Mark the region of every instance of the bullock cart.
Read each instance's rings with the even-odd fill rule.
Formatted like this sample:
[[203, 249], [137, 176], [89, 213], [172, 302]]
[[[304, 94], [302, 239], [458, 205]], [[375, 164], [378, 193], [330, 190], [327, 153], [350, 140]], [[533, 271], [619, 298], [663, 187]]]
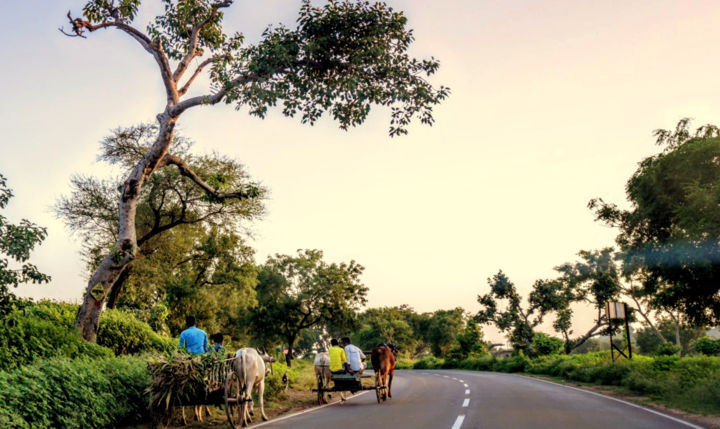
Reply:
[[325, 404], [324, 396], [326, 393], [339, 392], [339, 393], [346, 392], [355, 393], [359, 391], [371, 390], [375, 390], [378, 403], [384, 400], [382, 392], [386, 387], [379, 385], [376, 377], [375, 385], [367, 386], [362, 384], [363, 379], [373, 378], [373, 376], [356, 373], [357, 374], [332, 374], [332, 386], [323, 385], [322, 379], [318, 378], [317, 388], [311, 390], [317, 392], [318, 404]]
[[212, 354], [192, 357], [185, 355], [176, 355], [168, 359], [149, 363], [152, 376], [152, 396], [151, 405], [155, 422], [164, 427], [169, 426], [172, 420], [174, 410], [179, 406], [182, 411], [182, 420], [186, 423], [184, 406], [193, 406], [196, 419], [202, 420], [208, 406], [217, 406], [224, 407], [227, 416], [228, 422], [232, 428], [240, 427], [242, 406], [240, 382], [236, 373], [233, 369], [234, 355], [219, 356]]

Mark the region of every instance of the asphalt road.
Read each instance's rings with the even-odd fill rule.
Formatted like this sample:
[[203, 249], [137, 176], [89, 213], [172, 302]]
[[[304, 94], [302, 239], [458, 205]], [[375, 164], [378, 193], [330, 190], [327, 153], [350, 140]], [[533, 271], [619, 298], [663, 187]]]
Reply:
[[265, 429], [276, 428], [308, 429], [313, 428], [373, 429], [378, 428], [488, 429], [535, 428], [589, 428], [615, 429], [638, 428], [658, 429], [673, 428], [700, 428], [700, 426], [600, 395], [535, 379], [507, 374], [463, 371], [397, 371], [393, 385], [393, 398], [378, 405], [373, 391], [353, 397], [343, 404], [336, 404], [260, 425]]

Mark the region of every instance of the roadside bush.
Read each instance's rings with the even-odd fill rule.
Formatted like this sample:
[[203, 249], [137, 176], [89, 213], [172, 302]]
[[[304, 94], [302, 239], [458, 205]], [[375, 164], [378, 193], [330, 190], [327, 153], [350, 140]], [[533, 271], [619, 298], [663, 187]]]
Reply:
[[137, 319], [133, 314], [120, 310], [110, 310], [103, 311], [98, 331], [97, 344], [111, 348], [117, 355], [145, 352], [170, 352], [177, 347], [177, 341], [171, 338], [162, 336], [154, 332], [148, 324]]
[[658, 356], [668, 356], [677, 355], [681, 352], [681, 347], [669, 342], [666, 342], [659, 345], [656, 350], [654, 354]]
[[433, 356], [426, 356], [417, 361], [413, 366], [414, 369], [438, 369], [442, 368], [444, 363], [445, 363], [443, 359], [436, 358]]
[[538, 332], [533, 337], [531, 345], [533, 350], [537, 356], [542, 356], [554, 354], [558, 354], [563, 349], [564, 343], [562, 339]]
[[710, 356], [720, 356], [720, 339], [713, 339], [707, 336], [705, 336], [697, 340], [695, 347], [695, 351], [702, 354]]
[[140, 421], [148, 416], [148, 398], [145, 392], [151, 381], [144, 360], [128, 357], [93, 359], [84, 358], [73, 360], [62, 358], [44, 360], [7, 372], [0, 372], [0, 427], [7, 428], [94, 428], [123, 425]]
[[416, 362], [415, 360], [404, 358], [398, 358], [396, 361], [396, 369], [413, 369], [414, 365]]
[[[52, 319], [63, 315], [59, 312], [47, 319], [40, 317], [31, 309], [28, 311], [18, 310], [0, 319], [0, 370], [6, 371], [31, 363], [36, 360], [57, 357], [77, 358], [83, 356], [92, 358], [113, 357], [112, 351], [104, 347], [90, 343], [80, 338], [74, 330], [63, 323], [58, 323]], [[48, 308], [41, 308], [42, 312]]]

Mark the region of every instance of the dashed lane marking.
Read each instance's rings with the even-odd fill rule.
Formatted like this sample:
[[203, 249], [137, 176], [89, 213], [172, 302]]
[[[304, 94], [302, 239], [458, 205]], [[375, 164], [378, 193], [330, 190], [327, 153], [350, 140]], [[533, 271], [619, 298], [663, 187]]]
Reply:
[[468, 388], [466, 387], [468, 387], [470, 386], [466, 383], [465, 382], [464, 387]]
[[465, 417], [464, 415], [459, 415], [451, 428], [452, 429], [460, 429]]
[[470, 400], [469, 398], [465, 398], [463, 403], [462, 406], [463, 407], [468, 407], [469, 405]]
[[469, 395], [470, 394], [470, 390], [468, 389], [466, 389], [465, 392], [466, 395]]

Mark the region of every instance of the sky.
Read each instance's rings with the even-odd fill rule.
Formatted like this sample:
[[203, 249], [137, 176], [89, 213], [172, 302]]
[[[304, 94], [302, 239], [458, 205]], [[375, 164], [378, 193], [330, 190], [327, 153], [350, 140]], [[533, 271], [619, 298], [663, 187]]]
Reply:
[[[275, 253], [290, 254], [301, 248], [322, 249], [328, 262], [355, 260], [366, 267], [363, 280], [369, 288], [368, 307], [409, 304], [419, 312], [460, 307], [477, 312], [477, 295], [487, 293], [487, 280], [501, 268], [524, 294], [536, 279], [554, 277], [553, 267], [576, 259], [577, 252], [613, 245], [615, 230], [595, 222], [587, 201], [598, 196], [627, 207], [623, 186], [643, 158], [658, 152], [651, 131], [671, 127], [682, 117], [694, 117], [696, 125], [720, 122], [718, 96], [720, 3], [712, 1], [662, 1], [606, 2], [485, 0], [387, 0], [388, 5], [405, 12], [416, 38], [410, 52], [418, 58], [436, 57], [442, 64], [431, 83], [451, 87], [452, 95], [435, 110], [435, 126], [412, 125], [408, 137], [388, 138], [389, 111], [376, 108], [363, 125], [345, 132], [328, 118], [311, 127], [273, 110], [264, 121], [225, 105], [195, 109], [181, 116], [178, 131], [195, 141], [195, 153], [219, 152], [243, 162], [252, 176], [270, 189], [266, 217], [250, 226], [258, 263]], [[164, 106], [163, 90], [153, 59], [124, 33], [103, 30], [83, 39], [65, 37], [58, 31], [69, 9], [78, 14], [84, 2], [76, 0], [1, 0], [0, 40], [5, 40], [0, 78], [0, 170], [16, 194], [3, 214], [15, 223], [24, 217], [48, 228], [48, 238], [33, 252], [31, 261], [53, 277], [51, 284], [20, 286], [17, 294], [79, 302], [88, 278], [79, 254], [81, 244], [50, 210], [57, 198], [69, 192], [70, 176], [79, 173], [106, 177], [114, 172], [97, 161], [100, 140], [116, 127], [151, 121]], [[300, 0], [237, 1], [226, 13], [225, 30], [243, 32], [249, 42], [256, 41], [267, 24], [294, 24]], [[160, 8], [160, 1], [146, 1], [137, 20], [141, 29]], [[581, 311], [576, 315], [579, 329], [591, 325], [591, 314]], [[207, 91], [207, 81], [197, 81], [197, 94]]]

